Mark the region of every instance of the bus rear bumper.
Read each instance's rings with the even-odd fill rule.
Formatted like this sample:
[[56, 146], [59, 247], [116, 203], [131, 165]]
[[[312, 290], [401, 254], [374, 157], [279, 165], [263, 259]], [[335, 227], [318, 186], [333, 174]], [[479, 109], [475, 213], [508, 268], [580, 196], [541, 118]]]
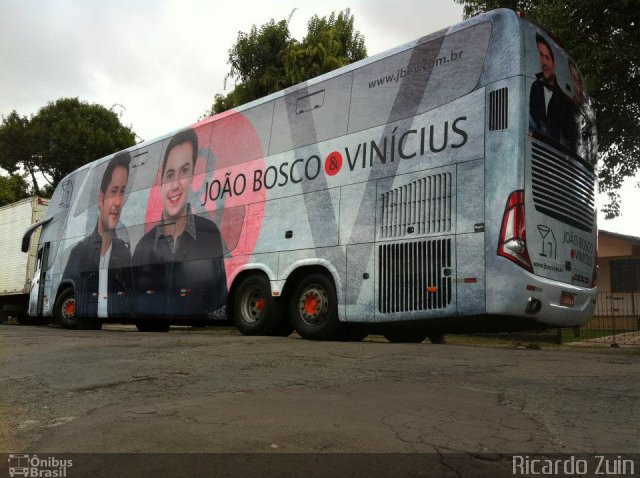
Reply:
[[571, 327], [586, 324], [592, 317], [596, 306], [597, 288], [586, 288], [560, 282], [533, 275], [523, 271], [523, 281], [510, 279], [511, 284], [524, 284], [521, 288], [514, 290], [512, 285], [509, 293], [498, 294], [494, 295], [495, 299], [492, 304], [487, 304], [487, 313], [491, 315], [506, 315], [525, 318], [553, 327]]

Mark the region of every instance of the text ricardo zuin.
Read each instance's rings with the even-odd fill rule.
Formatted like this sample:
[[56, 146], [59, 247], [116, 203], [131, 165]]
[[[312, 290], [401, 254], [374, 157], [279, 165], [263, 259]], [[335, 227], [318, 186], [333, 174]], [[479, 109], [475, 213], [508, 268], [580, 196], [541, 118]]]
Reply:
[[636, 476], [635, 460], [621, 455], [607, 455], [575, 456], [571, 455], [555, 456], [543, 456], [513, 455], [512, 460], [512, 475], [530, 476], [534, 475], [549, 476], [582, 476], [586, 475], [619, 476]]

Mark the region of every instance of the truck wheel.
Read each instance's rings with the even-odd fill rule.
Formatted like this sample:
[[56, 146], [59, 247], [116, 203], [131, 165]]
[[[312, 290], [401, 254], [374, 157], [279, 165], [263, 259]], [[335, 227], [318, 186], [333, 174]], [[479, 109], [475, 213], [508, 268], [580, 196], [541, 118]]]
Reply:
[[76, 300], [74, 291], [70, 288], [66, 288], [58, 297], [54, 306], [54, 313], [57, 321], [60, 326], [67, 329], [76, 329], [78, 325], [78, 319], [76, 313]]
[[289, 335], [292, 330], [281, 309], [280, 302], [272, 297], [269, 279], [261, 274], [255, 274], [244, 278], [238, 287], [234, 295], [233, 306], [233, 319], [236, 326], [243, 335]]
[[301, 337], [316, 340], [328, 340], [334, 337], [339, 325], [336, 291], [333, 282], [325, 274], [311, 274], [300, 281], [293, 293], [290, 300], [290, 313], [295, 329]]

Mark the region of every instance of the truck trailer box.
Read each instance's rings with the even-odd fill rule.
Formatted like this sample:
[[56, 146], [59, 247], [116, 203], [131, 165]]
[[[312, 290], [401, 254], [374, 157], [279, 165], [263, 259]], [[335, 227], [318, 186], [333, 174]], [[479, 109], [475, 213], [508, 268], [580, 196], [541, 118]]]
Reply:
[[0, 296], [3, 303], [12, 303], [9, 296], [17, 296], [28, 294], [36, 263], [37, 255], [38, 239], [40, 231], [36, 231], [35, 236], [31, 242], [28, 254], [21, 252], [21, 244], [24, 231], [32, 224], [44, 218], [49, 204], [49, 199], [31, 197], [11, 204], [0, 207]]

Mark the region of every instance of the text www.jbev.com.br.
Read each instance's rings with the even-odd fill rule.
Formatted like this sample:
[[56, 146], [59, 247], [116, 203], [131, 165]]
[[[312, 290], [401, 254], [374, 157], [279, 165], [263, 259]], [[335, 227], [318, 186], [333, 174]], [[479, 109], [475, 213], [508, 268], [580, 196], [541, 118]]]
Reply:
[[397, 82], [408, 74], [413, 74], [429, 70], [448, 63], [456, 61], [461, 59], [463, 52], [462, 50], [456, 52], [451, 51], [448, 59], [446, 56], [439, 57], [431, 61], [427, 61], [420, 63], [409, 64], [406, 68], [400, 68], [393, 74], [388, 75], [375, 80], [369, 81], [369, 89], [384, 85], [386, 83]]

